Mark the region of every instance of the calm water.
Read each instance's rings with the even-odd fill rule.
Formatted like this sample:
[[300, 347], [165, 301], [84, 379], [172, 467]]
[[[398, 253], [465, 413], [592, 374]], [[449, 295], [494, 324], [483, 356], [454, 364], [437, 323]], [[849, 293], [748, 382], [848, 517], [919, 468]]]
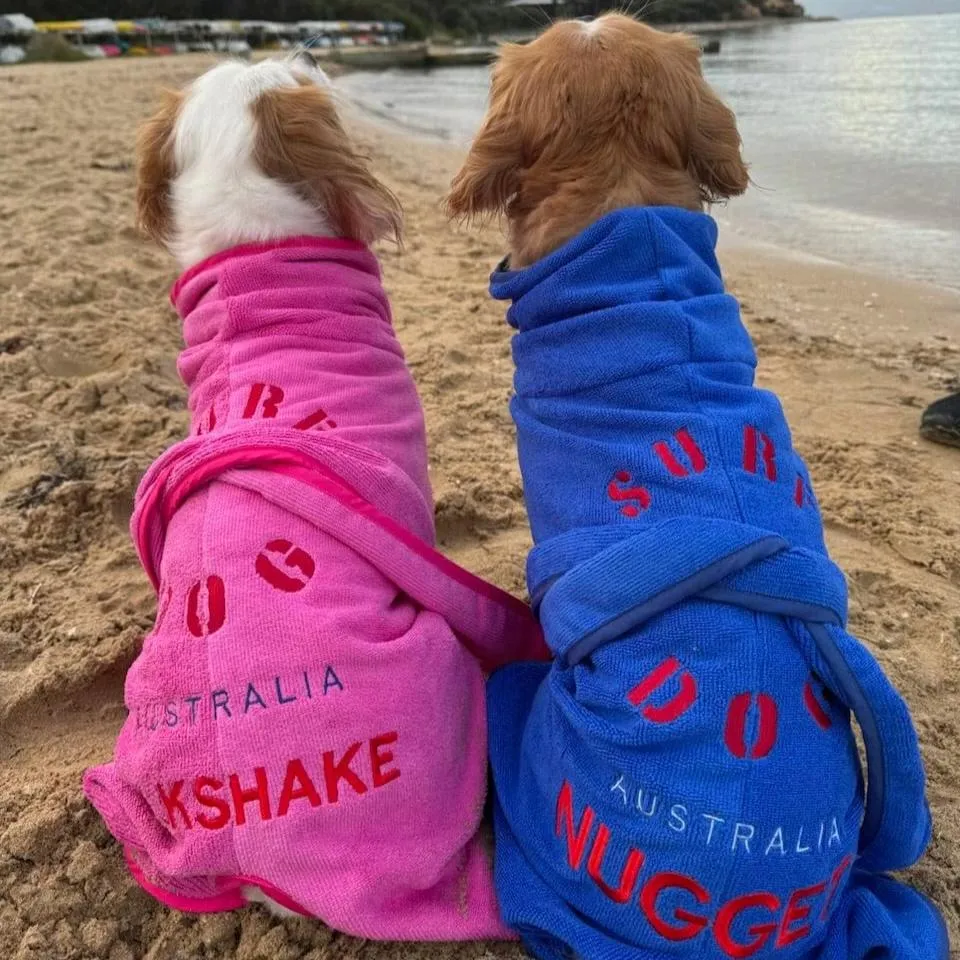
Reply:
[[[819, 24], [787, 24], [724, 35], [722, 54], [704, 59], [707, 77], [736, 110], [756, 186], [744, 197], [714, 212], [730, 228], [753, 239], [894, 274], [960, 288], [960, 13], [946, 15], [854, 20]], [[466, 147], [482, 118], [488, 90], [487, 69], [459, 68], [433, 71], [356, 74], [342, 79], [343, 90], [365, 111], [407, 130]], [[851, 16], [882, 3], [892, 7], [904, 0], [820, 0], [821, 13], [834, 13], [846, 5]], [[914, 0], [949, 9], [960, 0]]]
[[960, 0], [805, 0], [804, 5], [808, 13], [813, 16], [834, 16], [844, 19], [863, 17], [890, 17], [920, 15], [936, 15], [960, 12]]

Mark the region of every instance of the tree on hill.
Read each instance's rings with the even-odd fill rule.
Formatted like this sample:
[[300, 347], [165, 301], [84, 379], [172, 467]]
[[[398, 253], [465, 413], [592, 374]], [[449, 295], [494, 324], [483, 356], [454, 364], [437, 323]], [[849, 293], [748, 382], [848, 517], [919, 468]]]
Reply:
[[[548, 17], [509, 6], [508, 0], [274, 0], [266, 11], [262, 0], [14, 0], [14, 8], [36, 20], [76, 19], [98, 17], [125, 19], [164, 17], [175, 19], [262, 19], [266, 17], [281, 21], [350, 19], [357, 20], [393, 20], [405, 23], [409, 39], [416, 39], [438, 30], [465, 35], [488, 34], [507, 29], [528, 29], [542, 20], [545, 26]], [[744, 5], [743, 0], [652, 0], [640, 5], [644, 18], [654, 22], [682, 22], [728, 19], [737, 16]], [[562, 6], [564, 12], [576, 15], [597, 15], [612, 7], [622, 6], [622, 0], [567, 0]], [[751, 0], [757, 10], [766, 12], [766, 7], [791, 8], [802, 10], [789, 0]], [[544, 13], [548, 13], [553, 5], [547, 0], [541, 5]]]
[[405, 23], [414, 37], [436, 29], [467, 32], [491, 31], [528, 22], [520, 12], [509, 8], [503, 0], [275, 0], [266, 11], [262, 0], [13, 0], [15, 9], [37, 20], [77, 19], [97, 17], [120, 19], [163, 17], [175, 19], [274, 19], [282, 21], [342, 19], [361, 20], [393, 20]]

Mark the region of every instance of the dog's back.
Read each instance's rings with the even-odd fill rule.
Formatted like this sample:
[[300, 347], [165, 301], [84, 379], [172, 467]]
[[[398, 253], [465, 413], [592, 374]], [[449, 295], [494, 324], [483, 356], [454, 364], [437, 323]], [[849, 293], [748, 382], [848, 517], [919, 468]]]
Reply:
[[[556, 660], [552, 667], [508, 666], [489, 682], [491, 750], [497, 794], [498, 886], [506, 916], [540, 957], [696, 956], [866, 957], [874, 947], [904, 958], [945, 956], [942, 924], [922, 898], [870, 873], [903, 867], [920, 856], [931, 835], [922, 768], [907, 710], [864, 647], [847, 634], [845, 578], [827, 556], [818, 508], [777, 399], [753, 386], [755, 356], [735, 301], [725, 294], [714, 255], [715, 227], [703, 214], [649, 207], [612, 214], [546, 260], [525, 271], [494, 276], [493, 294], [511, 301], [517, 393], [513, 406], [535, 547], [528, 564], [529, 587]], [[867, 809], [849, 710], [865, 730], [871, 787]]]

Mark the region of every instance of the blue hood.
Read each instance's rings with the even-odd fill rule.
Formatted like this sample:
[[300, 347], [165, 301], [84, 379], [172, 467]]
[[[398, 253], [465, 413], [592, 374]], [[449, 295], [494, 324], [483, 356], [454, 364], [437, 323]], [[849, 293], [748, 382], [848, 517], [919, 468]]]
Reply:
[[[491, 281], [494, 298], [512, 301], [507, 320], [519, 331], [513, 342], [516, 396], [511, 407], [517, 425], [532, 531], [538, 544], [571, 530], [614, 524], [628, 531], [670, 517], [702, 517], [746, 523], [784, 537], [794, 546], [825, 554], [822, 527], [804, 463], [793, 451], [790, 432], [777, 396], [754, 387], [756, 356], [735, 299], [726, 293], [714, 252], [716, 225], [710, 217], [678, 209], [627, 210], [608, 216], [554, 255], [524, 272], [497, 272]], [[618, 500], [624, 490], [644, 488], [647, 497]], [[630, 517], [631, 506], [644, 515]]]

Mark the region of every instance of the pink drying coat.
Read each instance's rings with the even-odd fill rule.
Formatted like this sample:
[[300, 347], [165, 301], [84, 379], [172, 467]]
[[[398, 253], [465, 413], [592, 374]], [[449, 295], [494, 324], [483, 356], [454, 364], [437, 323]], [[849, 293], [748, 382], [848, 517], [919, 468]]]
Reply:
[[545, 657], [541, 636], [526, 606], [437, 554], [422, 410], [392, 325], [376, 259], [355, 243], [308, 238], [229, 251], [188, 270], [172, 291], [187, 345], [178, 366], [190, 393], [193, 434], [154, 463], [139, 491], [131, 529], [143, 564], [159, 595], [157, 622], [126, 679], [127, 717], [111, 763], [87, 771], [84, 790], [125, 850], [131, 872], [143, 887], [168, 906], [194, 912], [229, 910], [245, 904], [244, 887], [256, 886], [281, 904], [356, 936], [380, 939], [452, 940], [510, 936], [499, 918], [487, 854], [478, 836], [487, 790], [484, 674], [508, 661]]

